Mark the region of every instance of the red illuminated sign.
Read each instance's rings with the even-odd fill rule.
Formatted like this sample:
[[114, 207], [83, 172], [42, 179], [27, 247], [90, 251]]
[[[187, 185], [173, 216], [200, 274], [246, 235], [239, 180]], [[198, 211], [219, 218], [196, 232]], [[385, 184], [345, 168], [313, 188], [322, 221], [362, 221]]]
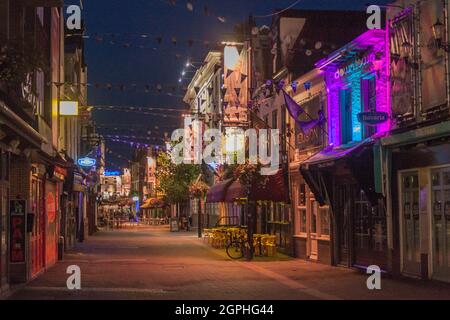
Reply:
[[25, 252], [26, 220], [26, 200], [11, 200], [10, 203], [10, 259], [11, 263], [21, 263], [25, 262]]

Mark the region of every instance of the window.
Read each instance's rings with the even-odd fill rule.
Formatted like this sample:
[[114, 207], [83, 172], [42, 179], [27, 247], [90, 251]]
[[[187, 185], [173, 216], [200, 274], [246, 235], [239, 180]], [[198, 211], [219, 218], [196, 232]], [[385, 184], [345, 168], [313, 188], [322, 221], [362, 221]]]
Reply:
[[[305, 150], [314, 147], [322, 145], [323, 137], [323, 133], [322, 128], [318, 125], [310, 129], [305, 131], [301, 129], [298, 123], [295, 123], [295, 131], [296, 147], [300, 150]], [[318, 120], [320, 116], [320, 112], [323, 112], [321, 100], [321, 96], [316, 96], [305, 101], [301, 101], [300, 103], [305, 111], [305, 113], [300, 114], [298, 120], [306, 123], [311, 121], [311, 119]]]
[[352, 132], [353, 132], [352, 111], [352, 99], [351, 89], [347, 88], [340, 91], [340, 112], [341, 134], [341, 144], [346, 144], [352, 141], [353, 137]]
[[306, 185], [304, 184], [300, 184], [299, 191], [299, 205], [302, 206], [306, 206]]
[[329, 211], [327, 207], [321, 207], [319, 208], [320, 216], [320, 231], [322, 236], [329, 236], [330, 234], [330, 226], [329, 215]]
[[[362, 110], [365, 112], [371, 112], [376, 111], [376, 81], [375, 76], [371, 75], [370, 78], [362, 79], [361, 83], [362, 93], [362, 105], [363, 103]], [[370, 125], [364, 125], [363, 130], [364, 139], [374, 135], [376, 131], [376, 126]]]
[[311, 220], [310, 231], [312, 234], [316, 234], [317, 232], [317, 220], [318, 208], [318, 204], [316, 201], [312, 200], [311, 201]]
[[272, 127], [270, 128], [275, 129], [279, 128], [278, 127], [278, 113], [277, 111], [279, 110], [274, 110], [272, 113]]
[[306, 217], [307, 213], [306, 208], [299, 210], [300, 214], [300, 221], [299, 219], [300, 225], [300, 229], [299, 231], [303, 233], [306, 233]]

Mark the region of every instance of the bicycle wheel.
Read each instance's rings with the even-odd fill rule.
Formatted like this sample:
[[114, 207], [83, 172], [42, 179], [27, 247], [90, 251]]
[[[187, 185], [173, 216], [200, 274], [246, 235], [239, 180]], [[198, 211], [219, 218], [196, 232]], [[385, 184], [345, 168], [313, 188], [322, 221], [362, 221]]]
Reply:
[[228, 256], [232, 259], [238, 259], [242, 258], [244, 254], [243, 249], [241, 242], [235, 241], [227, 245], [226, 250]]

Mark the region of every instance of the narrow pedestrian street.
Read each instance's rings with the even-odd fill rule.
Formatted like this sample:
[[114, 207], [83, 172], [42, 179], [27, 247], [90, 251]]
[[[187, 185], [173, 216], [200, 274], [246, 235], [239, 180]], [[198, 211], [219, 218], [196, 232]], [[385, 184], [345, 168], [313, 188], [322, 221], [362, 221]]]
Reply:
[[[450, 299], [450, 290], [447, 284], [431, 283], [407, 279], [397, 280], [382, 278], [382, 290], [368, 290], [366, 286], [366, 276], [356, 271], [346, 268], [333, 267], [297, 259], [287, 258], [276, 261], [258, 260], [251, 262], [230, 260], [222, 249], [214, 249], [206, 244], [193, 233], [183, 232], [169, 232], [168, 226], [140, 226], [117, 230], [102, 231], [81, 244], [62, 261], [28, 284], [14, 289], [10, 299], [189, 299], [231, 299], [235, 300], [258, 299]], [[78, 265], [81, 269], [81, 290], [67, 290], [66, 285], [66, 268], [70, 265]]]

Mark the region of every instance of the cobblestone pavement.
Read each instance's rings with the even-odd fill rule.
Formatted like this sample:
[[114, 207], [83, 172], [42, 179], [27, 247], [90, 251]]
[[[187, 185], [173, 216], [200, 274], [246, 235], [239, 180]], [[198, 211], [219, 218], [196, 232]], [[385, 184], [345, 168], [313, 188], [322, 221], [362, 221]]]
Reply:
[[[382, 290], [368, 290], [366, 286], [367, 276], [351, 269], [334, 267], [287, 257], [279, 261], [266, 261], [262, 259], [251, 262], [230, 260], [222, 249], [213, 249], [201, 240], [193, 233], [180, 232], [172, 233], [164, 226], [132, 227], [126, 229], [99, 232], [77, 247], [72, 253], [65, 255], [65, 259], [27, 285], [14, 288], [10, 299], [229, 299], [237, 300], [248, 299], [435, 299], [450, 299], [450, 286], [445, 284], [426, 282], [419, 280], [382, 278]], [[78, 265], [81, 269], [82, 289], [73, 291], [66, 288], [66, 268], [70, 265]]]

